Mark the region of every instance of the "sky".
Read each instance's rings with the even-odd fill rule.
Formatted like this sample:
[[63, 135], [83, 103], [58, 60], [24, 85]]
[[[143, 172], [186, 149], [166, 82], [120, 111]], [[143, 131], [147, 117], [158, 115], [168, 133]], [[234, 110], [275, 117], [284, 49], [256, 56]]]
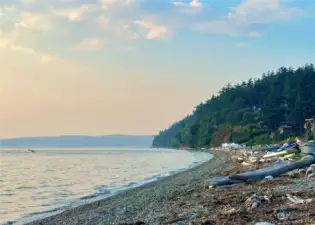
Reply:
[[130, 134], [156, 134], [192, 112], [195, 106], [217, 92], [228, 83], [234, 84], [253, 77], [260, 77], [262, 73], [284, 66], [296, 67], [315, 62], [315, 0], [121, 0], [0, 0], [0, 138], [6, 138], [31, 136], [79, 135]]

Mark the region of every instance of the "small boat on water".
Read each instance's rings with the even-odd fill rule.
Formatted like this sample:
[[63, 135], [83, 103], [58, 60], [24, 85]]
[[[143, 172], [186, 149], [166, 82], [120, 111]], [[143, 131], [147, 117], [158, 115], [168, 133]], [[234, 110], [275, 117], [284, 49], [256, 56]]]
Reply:
[[26, 149], [28, 150], [25, 150], [25, 152], [31, 153], [35, 153], [35, 150], [30, 149]]

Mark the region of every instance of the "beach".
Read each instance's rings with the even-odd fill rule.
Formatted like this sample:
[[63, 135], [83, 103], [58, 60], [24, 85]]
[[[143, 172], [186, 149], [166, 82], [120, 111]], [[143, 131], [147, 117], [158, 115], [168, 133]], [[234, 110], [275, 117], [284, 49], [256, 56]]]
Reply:
[[156, 182], [154, 182], [132, 189], [125, 191], [109, 198], [74, 208], [53, 216], [29, 223], [29, 225], [52, 224], [133, 224], [137, 222], [143, 222], [146, 224], [161, 224], [168, 220], [168, 214], [170, 211], [169, 205], [171, 197], [178, 192], [180, 193], [184, 193], [194, 188], [200, 184], [200, 182], [206, 179], [212, 174], [214, 174], [221, 170], [228, 158], [228, 154], [224, 152], [213, 152], [214, 156], [210, 161], [186, 171], [165, 178]]
[[[315, 179], [307, 179], [300, 177], [293, 179], [283, 176], [270, 181], [264, 181], [224, 188], [209, 188], [206, 179], [220, 175], [224, 176], [239, 172], [253, 170], [265, 165], [244, 166], [235, 160], [229, 152], [219, 151], [210, 151], [215, 156], [209, 161], [191, 169], [139, 187], [122, 192], [115, 196], [68, 210], [56, 215], [29, 223], [29, 225], [58, 224], [99, 224], [108, 225], [113, 224], [117, 225], [146, 224], [154, 225], [163, 224], [191, 225], [222, 224], [255, 224], [259, 222], [269, 222], [273, 224], [315, 224]], [[247, 201], [253, 194], [260, 196], [268, 196], [268, 201], [262, 201], [258, 208], [248, 208]], [[309, 203], [294, 205], [286, 199], [286, 194], [291, 194], [306, 199], [313, 199]], [[277, 218], [277, 211], [286, 208], [293, 209], [282, 219]]]

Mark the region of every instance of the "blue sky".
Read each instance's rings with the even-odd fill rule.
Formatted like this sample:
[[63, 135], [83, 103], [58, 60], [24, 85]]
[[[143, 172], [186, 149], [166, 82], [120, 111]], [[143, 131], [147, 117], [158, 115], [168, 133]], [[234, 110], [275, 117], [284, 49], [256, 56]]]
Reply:
[[190, 113], [195, 106], [219, 90], [225, 84], [243, 81], [284, 65], [295, 67], [315, 62], [315, 1], [311, 0], [190, 0], [186, 1], [146, 0], [0, 0], [0, 89], [2, 93], [0, 97], [4, 110], [0, 122], [10, 128], [0, 132], [0, 137], [71, 134], [108, 134], [115, 133], [138, 134], [154, 134]]

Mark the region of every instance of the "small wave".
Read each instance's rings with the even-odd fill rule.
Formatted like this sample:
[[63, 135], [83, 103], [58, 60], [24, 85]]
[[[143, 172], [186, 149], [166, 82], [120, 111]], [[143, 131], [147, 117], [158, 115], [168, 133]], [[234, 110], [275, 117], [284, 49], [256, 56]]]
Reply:
[[53, 213], [58, 211], [62, 209], [63, 208], [55, 208], [53, 209], [39, 212], [35, 212], [27, 214], [25, 217], [28, 217], [37, 215], [49, 213]]
[[98, 195], [96, 194], [93, 194], [85, 196], [78, 198], [81, 200], [87, 200], [98, 197]]
[[100, 194], [110, 194], [111, 193], [109, 189], [108, 191], [108, 186], [106, 185], [98, 185], [93, 188], [95, 190]]
[[0, 196], [13, 196], [15, 194], [7, 193], [8, 194], [1, 193]]

